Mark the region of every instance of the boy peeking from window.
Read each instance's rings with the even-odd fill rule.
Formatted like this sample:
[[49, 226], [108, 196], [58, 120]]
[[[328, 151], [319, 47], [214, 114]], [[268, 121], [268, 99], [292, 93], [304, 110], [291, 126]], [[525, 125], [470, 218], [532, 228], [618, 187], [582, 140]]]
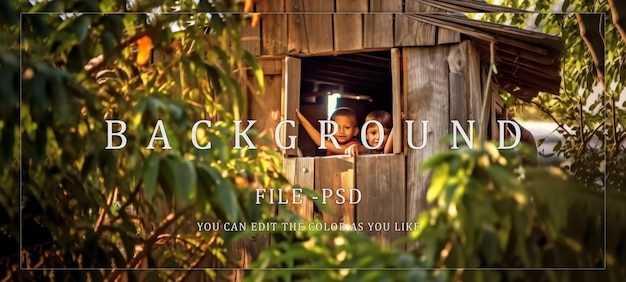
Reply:
[[[330, 120], [336, 123], [337, 127], [332, 126], [329, 134], [336, 131], [334, 135], [327, 139], [323, 139], [321, 134], [296, 108], [296, 114], [300, 122], [309, 136], [310, 136], [318, 147], [322, 149], [327, 148], [327, 156], [336, 155], [344, 155], [355, 156], [366, 151], [365, 147], [360, 144], [356, 138], [359, 132], [356, 115], [352, 109], [345, 107], [340, 107], [334, 111], [330, 118]], [[320, 126], [326, 126], [322, 122]]]

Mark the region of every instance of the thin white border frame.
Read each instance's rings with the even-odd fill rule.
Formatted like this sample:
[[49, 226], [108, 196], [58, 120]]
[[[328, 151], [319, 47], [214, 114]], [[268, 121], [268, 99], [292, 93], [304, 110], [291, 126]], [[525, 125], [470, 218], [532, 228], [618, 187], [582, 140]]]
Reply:
[[[312, 270], [337, 270], [346, 269], [367, 271], [368, 270], [402, 271], [411, 270], [423, 270], [428, 271], [432, 270], [449, 271], [461, 270], [474, 271], [484, 270], [489, 271], [499, 270], [504, 271], [522, 270], [527, 271], [548, 270], [567, 271], [565, 270], [582, 271], [591, 270], [600, 271], [607, 270], [607, 168], [604, 169], [603, 188], [604, 213], [603, 267], [584, 267], [580, 268], [552, 267], [526, 268], [522, 267], [480, 268], [464, 268], [460, 267], [454, 268], [349, 268], [345, 267], [327, 268], [159, 268], [125, 268], [114, 268], [110, 267], [102, 268], [31, 268], [23, 267], [23, 246], [22, 229], [23, 225], [22, 200], [23, 195], [22, 154], [23, 147], [22, 138], [23, 133], [20, 133], [19, 184], [19, 203], [20, 207], [19, 216], [19, 269], [23, 271], [104, 271], [110, 270], [127, 271], [197, 271], [212, 270], [217, 271], [250, 270], [288, 271], [293, 270], [303, 271]], [[21, 80], [22, 70], [23, 46], [22, 29], [23, 15], [78, 13], [92, 15], [146, 14], [151, 12], [24, 12], [20, 12], [19, 33], [19, 60], [20, 74], [19, 99], [20, 129], [22, 125], [21, 113], [23, 84]], [[205, 14], [213, 13], [218, 14], [238, 14], [242, 15], [255, 13], [264, 14], [347, 14], [402, 14], [406, 12], [206, 12]], [[602, 14], [604, 21], [604, 28], [603, 33], [606, 39], [607, 12], [586, 12], [550, 13], [530, 12], [518, 14], [544, 14], [553, 15], [590, 14], [594, 15]], [[606, 107], [606, 89], [602, 94], [605, 122], [603, 143], [605, 167], [607, 163], [607, 153], [606, 138], [608, 134], [606, 123], [608, 116], [608, 111]], [[158, 14], [196, 14], [201, 12], [158, 12]], [[606, 40], [604, 50], [604, 64], [606, 70]], [[441, 14], [430, 12], [414, 12], [421, 14]], [[483, 14], [517, 14], [515, 13], [479, 13]], [[605, 86], [608, 79], [604, 76]]]

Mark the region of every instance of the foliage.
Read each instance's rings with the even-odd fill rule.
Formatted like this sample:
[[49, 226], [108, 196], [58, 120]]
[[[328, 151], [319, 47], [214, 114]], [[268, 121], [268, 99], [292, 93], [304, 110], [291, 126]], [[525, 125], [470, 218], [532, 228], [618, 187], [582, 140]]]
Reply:
[[[3, 248], [0, 261], [10, 268], [0, 276], [28, 280], [44, 278], [100, 281], [119, 279], [126, 274], [131, 279], [158, 278], [150, 272], [99, 271], [100, 268], [169, 267], [189, 268], [209, 258], [219, 265], [228, 264], [227, 246], [234, 242], [233, 234], [221, 231], [199, 232], [195, 221], [247, 222], [261, 220], [269, 216], [269, 207], [255, 204], [251, 186], [281, 187], [287, 183], [280, 174], [280, 161], [263, 136], [251, 131], [249, 135], [259, 149], [233, 149], [234, 123], [246, 107], [244, 93], [238, 82], [249, 73], [258, 77], [261, 71], [255, 59], [242, 48], [237, 28], [244, 18], [233, 14], [219, 14], [218, 11], [235, 11], [242, 8], [231, 1], [158, 1], [67, 1], [41, 1], [32, 7], [29, 1], [12, 2], [2, 18], [2, 50], [0, 54], [2, 155], [0, 217], [3, 224], [0, 235]], [[127, 144], [122, 150], [107, 150], [107, 119], [126, 121]], [[212, 143], [211, 149], [199, 150], [192, 146], [192, 125], [200, 118], [212, 121], [212, 127], [199, 126], [197, 137], [200, 144]], [[155, 141], [155, 150], [146, 149], [159, 119], [166, 130], [156, 136], [167, 135], [171, 150], [165, 149], [165, 141]], [[45, 271], [18, 271], [20, 264], [26, 268], [87, 268], [89, 272]], [[170, 14], [123, 13], [129, 11], [169, 11], [178, 6], [180, 10], [204, 12], [191, 14], [179, 13]], [[156, 272], [160, 279], [181, 279], [170, 272]], [[168, 56], [168, 60], [148, 61], [152, 47], [155, 55]], [[21, 230], [23, 249], [17, 247]], [[121, 144], [120, 138], [114, 137], [113, 145]], [[122, 130], [116, 123], [113, 131]], [[61, 11], [82, 11], [76, 14]]]
[[273, 234], [276, 241], [261, 253], [259, 257], [252, 266], [254, 269], [246, 281], [287, 281], [292, 280], [309, 281], [448, 281], [449, 274], [445, 271], [430, 271], [420, 270], [424, 265], [419, 263], [412, 255], [397, 248], [388, 249], [373, 241], [368, 237], [355, 231], [324, 231], [308, 230], [307, 222], [291, 219], [285, 221], [295, 223], [300, 222], [304, 223], [305, 230], [294, 232], [289, 232], [281, 230]]
[[[432, 158], [423, 165], [422, 169], [433, 168], [433, 178], [426, 197], [433, 207], [419, 216], [420, 230], [410, 236], [421, 243], [419, 253], [429, 267], [464, 268], [537, 268], [546, 267], [559, 268], [604, 267], [603, 245], [604, 241], [603, 196], [587, 189], [575, 180], [569, 178], [566, 172], [558, 168], [537, 167], [521, 161], [526, 157], [532, 157], [531, 149], [497, 151], [495, 144], [487, 143], [485, 147], [444, 152]], [[450, 280], [477, 281], [513, 281], [534, 280], [571, 281], [573, 273], [548, 271], [537, 273], [502, 271], [484, 271], [460, 272]], [[619, 248], [607, 248], [607, 256], [620, 261], [626, 259]], [[619, 278], [621, 269], [605, 274], [599, 272], [588, 277]], [[609, 237], [608, 245], [614, 247], [619, 244], [619, 236]], [[614, 224], [614, 231], [621, 235], [625, 230], [623, 224]], [[619, 207], [609, 213], [611, 217], [618, 218], [623, 209]], [[618, 196], [610, 201], [617, 203], [624, 201], [624, 197]], [[617, 264], [614, 260], [609, 265]]]
[[[612, 22], [608, 1], [528, 1], [507, 0], [500, 1], [499, 5], [540, 12], [544, 14], [524, 14], [508, 17], [504, 14], [499, 17], [488, 15], [483, 19], [498, 22], [510, 22], [519, 26], [561, 36], [564, 40], [566, 47], [562, 56], [562, 84], [560, 96], [541, 94], [529, 104], [509, 98], [509, 104], [538, 109], [545, 119], [556, 122], [559, 126], [557, 132], [564, 137], [564, 141], [557, 144], [554, 151], [566, 160], [561, 165], [570, 171], [576, 179], [591, 189], [600, 190], [604, 188], [622, 192], [626, 176], [620, 168], [626, 165], [623, 152], [626, 135], [624, 128], [626, 114], [624, 105], [617, 104], [625, 88], [620, 82], [626, 66], [623, 55], [626, 51], [625, 39], [620, 36]], [[604, 13], [606, 26], [603, 35], [605, 52], [604, 63], [604, 81], [600, 81], [589, 48], [581, 48], [585, 43], [579, 29], [581, 24], [575, 17], [574, 12], [593, 12]], [[606, 82], [605, 92], [599, 87]]]

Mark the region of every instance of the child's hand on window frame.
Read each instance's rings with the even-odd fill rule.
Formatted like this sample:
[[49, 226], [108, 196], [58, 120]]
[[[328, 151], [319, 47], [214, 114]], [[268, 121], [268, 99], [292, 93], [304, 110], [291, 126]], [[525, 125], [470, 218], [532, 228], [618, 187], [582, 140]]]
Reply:
[[358, 156], [359, 150], [358, 144], [351, 144], [344, 152], [345, 154], [352, 157]]

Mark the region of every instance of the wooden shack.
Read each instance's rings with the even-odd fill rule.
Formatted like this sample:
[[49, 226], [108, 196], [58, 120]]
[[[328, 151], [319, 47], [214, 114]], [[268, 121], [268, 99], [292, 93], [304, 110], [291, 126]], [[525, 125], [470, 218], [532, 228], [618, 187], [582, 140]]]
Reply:
[[[320, 153], [302, 130], [288, 128], [281, 136], [297, 135], [300, 154], [294, 150], [283, 151], [285, 172], [295, 185], [313, 189], [358, 187], [364, 197], [358, 205], [337, 205], [332, 207], [335, 214], [316, 214], [311, 204], [294, 207], [303, 217], [311, 218], [318, 216], [329, 222], [411, 222], [426, 207], [425, 196], [429, 175], [418, 172], [420, 164], [436, 153], [448, 149], [450, 145], [437, 141], [452, 132], [451, 120], [458, 120], [467, 128], [466, 120], [475, 120], [475, 131], [484, 126], [484, 138], [497, 137], [496, 114], [503, 107], [499, 92], [504, 90], [527, 102], [541, 92], [558, 94], [560, 81], [559, 70], [563, 41], [558, 37], [511, 27], [474, 20], [461, 13], [501, 12], [511, 13], [519, 11], [470, 0], [257, 0], [253, 10], [261, 15], [259, 24], [243, 27], [244, 46], [259, 59], [264, 70], [266, 90], [262, 99], [251, 96], [248, 117], [257, 120], [259, 128], [273, 129], [282, 119], [296, 120], [295, 111], [296, 107], [313, 122], [329, 118], [329, 94], [339, 94], [333, 104], [354, 108], [361, 123], [366, 113], [376, 108], [391, 112], [396, 129], [394, 137], [394, 154], [360, 156], [355, 158], [339, 157], [318, 157]], [[409, 120], [428, 120], [428, 144], [421, 150], [409, 149], [406, 142], [407, 128], [401, 120], [401, 112]], [[490, 43], [495, 42], [495, 58], [498, 72], [491, 83], [488, 98], [489, 112], [484, 120], [479, 120], [490, 57]], [[385, 242], [403, 236], [404, 232], [380, 232], [373, 235]], [[421, 144], [421, 126], [414, 126], [415, 144]], [[252, 89], [248, 95], [261, 95]]]
[[[254, 12], [260, 14], [260, 23], [243, 27], [244, 47], [259, 59], [264, 72], [265, 94], [249, 88], [247, 118], [257, 120], [256, 129], [266, 129], [269, 136], [275, 136], [272, 131], [281, 120], [296, 120], [295, 111], [296, 107], [313, 122], [328, 118], [330, 96], [335, 95], [333, 105], [348, 106], [355, 110], [361, 124], [368, 111], [382, 108], [393, 115], [394, 131], [394, 154], [359, 156], [355, 158], [341, 157], [321, 157], [301, 128], [288, 128], [280, 136], [298, 135], [298, 150], [283, 150], [285, 173], [294, 185], [317, 190], [324, 188], [358, 188], [363, 195], [358, 205], [331, 205], [333, 214], [318, 213], [310, 202], [292, 209], [307, 219], [320, 218], [327, 222], [387, 222], [391, 224], [415, 221], [417, 214], [426, 208], [425, 196], [429, 178], [428, 173], [419, 173], [419, 165], [436, 153], [448, 149], [450, 145], [437, 141], [452, 132], [451, 120], [459, 120], [467, 129], [465, 120], [475, 120], [475, 131], [484, 126], [484, 138], [497, 137], [496, 114], [503, 106], [499, 93], [502, 89], [527, 102], [541, 92], [558, 94], [560, 81], [559, 70], [563, 41], [558, 37], [470, 19], [464, 13], [500, 12], [511, 13], [519, 11], [470, 0], [255, 0]], [[421, 150], [408, 149], [406, 126], [401, 120], [401, 112], [407, 120], [415, 120], [414, 144], [422, 144], [420, 120], [428, 120], [428, 144]], [[490, 55], [490, 43], [495, 42], [495, 58], [498, 72], [493, 78], [487, 98], [488, 112], [484, 121], [480, 119]], [[245, 250], [239, 265], [244, 268], [267, 241], [248, 242], [236, 248]], [[385, 244], [404, 235], [406, 232], [365, 231]]]

